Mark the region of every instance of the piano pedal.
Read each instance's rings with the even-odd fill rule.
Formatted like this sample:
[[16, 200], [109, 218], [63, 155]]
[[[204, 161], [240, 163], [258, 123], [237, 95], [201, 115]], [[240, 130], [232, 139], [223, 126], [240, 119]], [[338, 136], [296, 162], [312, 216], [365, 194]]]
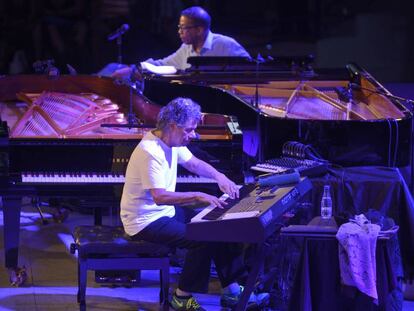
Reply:
[[18, 267], [9, 269], [9, 279], [11, 286], [18, 287], [22, 285], [26, 282], [27, 278], [27, 274], [25, 266], [21, 267], [23, 268]]
[[31, 203], [38, 211], [40, 218], [42, 224], [45, 225], [49, 224], [49, 221], [46, 219], [45, 218], [43, 212], [41, 208], [42, 205], [44, 205], [39, 199], [38, 197], [32, 197], [31, 199]]
[[137, 285], [140, 281], [140, 271], [132, 270], [110, 271], [112, 270], [96, 270], [95, 273], [95, 282], [102, 284], [114, 284], [126, 286], [133, 286]]

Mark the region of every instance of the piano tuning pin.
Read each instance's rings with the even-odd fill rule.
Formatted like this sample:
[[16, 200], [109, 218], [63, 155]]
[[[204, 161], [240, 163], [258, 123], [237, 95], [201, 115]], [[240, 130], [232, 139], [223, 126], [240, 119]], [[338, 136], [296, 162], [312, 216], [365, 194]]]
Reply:
[[112, 103], [113, 102], [109, 99], [105, 98], [99, 101], [104, 105], [107, 105]]
[[113, 110], [118, 110], [119, 108], [120, 107], [116, 104], [112, 103], [107, 105], [108, 107], [109, 108]]

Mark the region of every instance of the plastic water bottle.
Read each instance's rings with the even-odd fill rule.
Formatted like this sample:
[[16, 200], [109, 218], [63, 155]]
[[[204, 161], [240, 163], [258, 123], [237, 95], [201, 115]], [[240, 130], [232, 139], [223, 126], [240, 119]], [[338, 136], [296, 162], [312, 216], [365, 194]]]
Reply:
[[332, 216], [332, 200], [330, 192], [330, 187], [329, 185], [325, 185], [324, 188], [323, 197], [322, 195], [320, 210], [321, 208], [321, 218], [324, 219], [330, 219]]

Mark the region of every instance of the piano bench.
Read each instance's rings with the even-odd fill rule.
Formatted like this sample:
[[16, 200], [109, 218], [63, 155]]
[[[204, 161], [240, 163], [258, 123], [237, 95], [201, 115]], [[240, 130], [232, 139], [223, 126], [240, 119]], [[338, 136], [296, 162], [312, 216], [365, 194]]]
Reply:
[[78, 252], [78, 289], [77, 300], [80, 305], [80, 310], [86, 310], [86, 305], [85, 301], [87, 281], [87, 270], [160, 270], [160, 294], [159, 298], [165, 309], [168, 305], [169, 283], [169, 254], [171, 249], [165, 246], [143, 241], [133, 241], [126, 235], [122, 227], [98, 226], [90, 226], [84, 225], [75, 227], [73, 234], [74, 240], [70, 248], [71, 253]]

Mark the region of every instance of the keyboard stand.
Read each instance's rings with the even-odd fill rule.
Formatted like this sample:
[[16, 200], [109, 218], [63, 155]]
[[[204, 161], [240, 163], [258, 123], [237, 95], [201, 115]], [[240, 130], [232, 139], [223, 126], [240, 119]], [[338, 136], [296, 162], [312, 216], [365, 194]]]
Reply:
[[263, 267], [265, 256], [266, 248], [264, 242], [255, 244], [256, 249], [253, 262], [254, 263], [248, 276], [246, 284], [244, 290], [236, 307], [234, 310], [237, 311], [242, 311], [246, 310], [246, 307], [250, 296], [254, 289], [256, 282], [258, 276]]

